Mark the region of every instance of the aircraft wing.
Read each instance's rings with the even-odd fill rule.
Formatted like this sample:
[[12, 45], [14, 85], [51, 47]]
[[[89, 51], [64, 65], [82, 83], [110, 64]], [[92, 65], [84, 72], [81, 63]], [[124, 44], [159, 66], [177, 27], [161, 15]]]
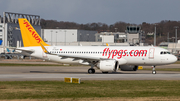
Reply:
[[41, 47], [44, 52], [44, 53], [52, 55], [56, 55], [60, 57], [62, 58], [60, 59], [73, 58], [75, 59], [73, 60], [81, 60], [79, 59], [84, 60], [89, 61], [87, 60], [91, 61], [94, 60], [92, 61], [104, 60], [108, 58], [104, 58], [94, 57], [88, 56], [84, 57], [76, 55], [66, 55], [68, 54], [64, 55], [62, 54], [58, 55], [60, 54], [55, 54], [48, 52], [48, 51], [40, 42]]
[[35, 51], [31, 49], [18, 48], [14, 50], [18, 51], [16, 52], [21, 52], [23, 54], [31, 54]]
[[63, 58], [61, 59], [66, 58], [73, 58], [77, 60], [79, 59], [86, 60], [101, 60], [101, 58], [97, 57], [93, 57], [89, 56], [83, 57], [76, 55], [57, 55]]
[[[70, 54], [72, 55], [64, 54], [56, 54], [48, 52], [48, 51], [40, 42], [41, 46], [41, 47], [44, 52], [44, 53], [52, 55], [55, 55], [61, 57], [61, 59], [72, 58], [73, 58], [73, 61], [78, 60], [82, 60], [78, 62], [82, 64], [88, 64], [92, 63], [95, 64], [99, 62], [101, 60], [112, 60], [114, 59], [102, 58], [99, 57], [85, 56], [74, 55]], [[127, 62], [127, 60], [123, 58], [122, 57], [119, 61], [119, 65], [125, 65]]]

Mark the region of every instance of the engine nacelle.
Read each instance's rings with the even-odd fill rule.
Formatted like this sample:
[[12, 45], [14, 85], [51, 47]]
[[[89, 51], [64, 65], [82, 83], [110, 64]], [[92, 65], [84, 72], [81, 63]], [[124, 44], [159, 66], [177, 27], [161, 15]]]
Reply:
[[139, 66], [133, 65], [120, 65], [119, 68], [123, 71], [137, 71], [138, 67]]
[[110, 72], [118, 70], [118, 61], [114, 60], [100, 60], [100, 61], [97, 65], [97, 66], [101, 71], [106, 72]]

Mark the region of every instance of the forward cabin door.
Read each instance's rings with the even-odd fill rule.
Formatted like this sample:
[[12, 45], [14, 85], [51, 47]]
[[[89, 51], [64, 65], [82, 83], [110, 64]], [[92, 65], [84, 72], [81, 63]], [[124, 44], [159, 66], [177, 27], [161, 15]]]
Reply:
[[149, 58], [150, 60], [154, 59], [154, 55], [155, 49], [154, 48], [150, 48], [149, 51]]

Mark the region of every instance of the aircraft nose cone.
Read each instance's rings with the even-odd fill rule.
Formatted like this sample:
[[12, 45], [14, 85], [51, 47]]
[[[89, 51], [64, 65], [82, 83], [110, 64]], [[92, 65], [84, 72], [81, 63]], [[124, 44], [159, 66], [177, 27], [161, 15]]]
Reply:
[[171, 62], [173, 63], [177, 61], [177, 57], [176, 56], [172, 56], [170, 59]]

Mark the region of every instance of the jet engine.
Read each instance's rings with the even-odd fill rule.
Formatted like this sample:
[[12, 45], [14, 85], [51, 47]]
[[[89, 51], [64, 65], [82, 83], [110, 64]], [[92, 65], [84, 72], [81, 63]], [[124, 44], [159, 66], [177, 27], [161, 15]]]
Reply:
[[119, 68], [123, 71], [137, 71], [138, 67], [139, 66], [133, 65], [120, 65]]
[[102, 72], [106, 73], [104, 72], [109, 72], [116, 71], [118, 68], [118, 61], [114, 60], [99, 60], [101, 61], [97, 64], [97, 68], [99, 68]]

